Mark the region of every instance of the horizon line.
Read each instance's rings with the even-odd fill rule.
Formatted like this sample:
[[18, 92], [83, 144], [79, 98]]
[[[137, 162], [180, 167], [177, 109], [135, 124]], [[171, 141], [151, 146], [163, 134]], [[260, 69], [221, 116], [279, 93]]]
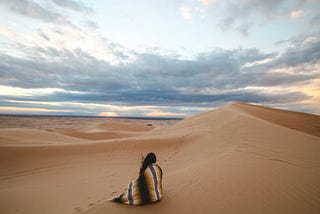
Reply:
[[181, 120], [187, 118], [185, 117], [164, 117], [158, 116], [160, 117], [139, 116], [106, 116], [88, 115], [58, 115], [40, 114], [9, 114], [4, 114], [0, 113], [0, 117], [74, 117], [93, 118], [100, 118], [119, 119], [131, 119], [150, 120]]

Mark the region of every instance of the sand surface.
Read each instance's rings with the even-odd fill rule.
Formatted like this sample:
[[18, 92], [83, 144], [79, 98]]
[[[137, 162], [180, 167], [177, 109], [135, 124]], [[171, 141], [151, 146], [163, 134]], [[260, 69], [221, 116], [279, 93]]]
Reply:
[[[0, 117], [0, 213], [176, 213], [320, 213], [320, 116], [273, 109], [241, 103], [233, 103], [215, 110], [196, 115], [181, 121], [148, 121], [123, 119], [61, 118], [37, 118]], [[121, 193], [129, 181], [137, 177], [141, 155], [152, 151], [158, 155], [158, 164], [162, 167], [164, 174], [163, 181], [164, 197], [161, 202], [146, 206], [134, 207], [111, 203], [109, 199]]]

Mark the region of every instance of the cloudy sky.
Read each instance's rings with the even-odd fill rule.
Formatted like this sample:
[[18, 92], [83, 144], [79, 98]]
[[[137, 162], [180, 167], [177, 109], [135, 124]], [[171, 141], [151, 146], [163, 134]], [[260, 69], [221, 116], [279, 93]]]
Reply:
[[217, 107], [232, 101], [241, 101], [298, 111], [320, 114], [320, 0], [314, 0], [229, 0], [90, 0], [0, 0], [0, 114], [100, 115], [113, 116], [140, 116], [185, 117]]

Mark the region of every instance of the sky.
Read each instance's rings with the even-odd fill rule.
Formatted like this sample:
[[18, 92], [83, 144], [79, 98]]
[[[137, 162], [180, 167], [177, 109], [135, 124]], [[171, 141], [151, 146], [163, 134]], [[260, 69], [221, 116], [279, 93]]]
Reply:
[[320, 0], [314, 0], [173, 0], [6, 0], [0, 0], [0, 114], [72, 115], [89, 116], [186, 117], [216, 108], [231, 102], [246, 102], [278, 108], [315, 114], [320, 114]]

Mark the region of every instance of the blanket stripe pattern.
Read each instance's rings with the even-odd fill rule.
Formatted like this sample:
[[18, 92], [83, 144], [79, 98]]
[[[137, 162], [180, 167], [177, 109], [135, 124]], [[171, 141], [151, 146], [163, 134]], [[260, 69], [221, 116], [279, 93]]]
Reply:
[[[150, 164], [145, 170], [142, 177], [141, 176], [137, 179], [134, 180], [129, 183], [127, 187], [123, 193], [119, 198], [120, 200], [119, 202], [124, 204], [133, 205], [142, 205], [142, 204], [155, 202], [161, 200], [163, 194], [162, 185], [162, 171], [160, 167], [158, 165], [154, 164]], [[142, 181], [138, 179], [144, 179], [146, 180]], [[142, 192], [146, 189], [145, 193]], [[141, 186], [141, 185], [145, 185], [146, 186]], [[143, 195], [146, 194], [148, 195]]]

